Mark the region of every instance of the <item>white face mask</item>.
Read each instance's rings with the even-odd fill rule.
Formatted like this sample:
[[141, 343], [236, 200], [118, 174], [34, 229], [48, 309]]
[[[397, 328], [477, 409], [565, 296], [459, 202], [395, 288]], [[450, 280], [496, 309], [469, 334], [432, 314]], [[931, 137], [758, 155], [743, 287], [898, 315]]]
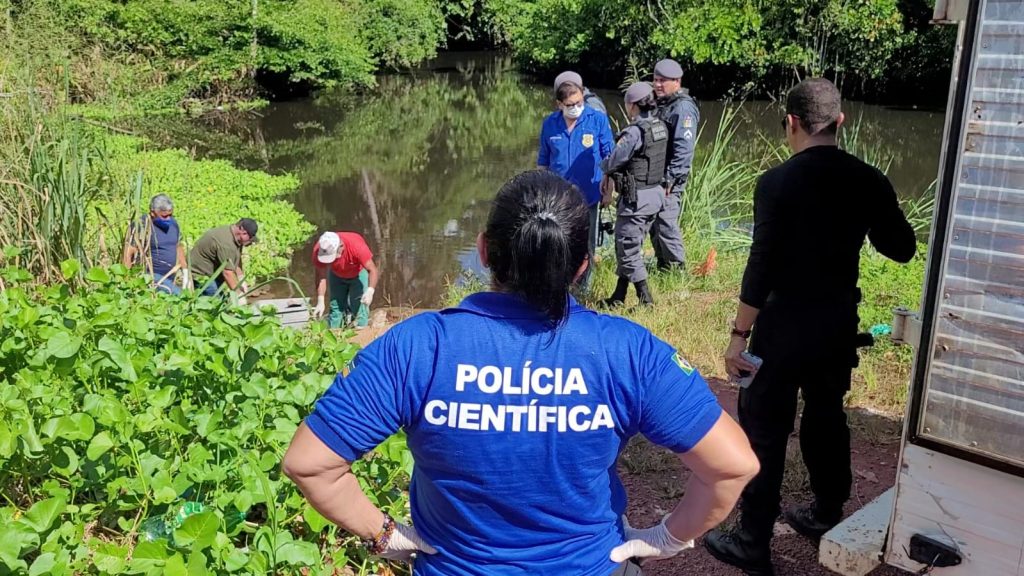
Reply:
[[585, 104], [581, 103], [575, 106], [563, 106], [563, 114], [567, 117], [571, 119], [575, 119], [580, 117], [584, 110], [584, 105]]

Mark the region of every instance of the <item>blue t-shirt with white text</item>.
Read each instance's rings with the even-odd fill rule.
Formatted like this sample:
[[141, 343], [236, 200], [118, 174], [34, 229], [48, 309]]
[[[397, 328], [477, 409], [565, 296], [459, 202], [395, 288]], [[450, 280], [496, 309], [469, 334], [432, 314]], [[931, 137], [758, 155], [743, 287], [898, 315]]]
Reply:
[[668, 346], [644, 328], [625, 319], [593, 312], [572, 301], [568, 320], [556, 330], [549, 329], [541, 312], [515, 295], [488, 292], [471, 295], [455, 308], [417, 315], [393, 327], [358, 354], [347, 376], [339, 376], [306, 421], [313, 432], [340, 456], [352, 462], [403, 427], [416, 464], [410, 489], [412, 520], [419, 534], [439, 552], [435, 555], [420, 554], [414, 566], [414, 575], [610, 575], [617, 567], [608, 554], [624, 540], [620, 517], [626, 508], [626, 493], [616, 471], [616, 458], [632, 436], [638, 433], [675, 452], [686, 452], [704, 437], [721, 415], [721, 409], [702, 377]]

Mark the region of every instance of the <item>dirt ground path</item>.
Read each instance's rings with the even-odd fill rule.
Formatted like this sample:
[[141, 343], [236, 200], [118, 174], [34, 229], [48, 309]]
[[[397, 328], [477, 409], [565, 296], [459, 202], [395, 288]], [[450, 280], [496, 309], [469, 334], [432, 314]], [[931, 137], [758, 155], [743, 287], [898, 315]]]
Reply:
[[[648, 526], [660, 520], [682, 496], [688, 473], [668, 451], [655, 446], [638, 437], [633, 440], [620, 459], [619, 471], [629, 497], [628, 515], [633, 526]], [[851, 429], [854, 478], [853, 494], [845, 509], [847, 516], [862, 507], [894, 484], [901, 427], [900, 421], [855, 409], [849, 411]], [[836, 574], [817, 564], [817, 545], [793, 532], [787, 525], [778, 522], [773, 543], [773, 562], [778, 576], [832, 576]], [[647, 564], [644, 568], [644, 576], [743, 576], [743, 572], [718, 562], [698, 543], [696, 548], [672, 559]], [[795, 433], [790, 442], [786, 475], [783, 486], [783, 507], [803, 502], [810, 498], [806, 471], [800, 459], [798, 442]], [[370, 326], [358, 332], [351, 340], [363, 347], [385, 332], [394, 324], [423, 310], [408, 308], [384, 308], [372, 311]], [[737, 401], [737, 387], [717, 379], [710, 379], [710, 384], [720, 403], [734, 418]], [[869, 576], [907, 576], [911, 573], [883, 566]]]
[[[633, 526], [646, 526], [657, 522], [682, 496], [687, 472], [670, 453], [639, 438], [633, 441], [620, 459], [619, 470], [629, 496], [628, 515]], [[901, 426], [898, 421], [856, 410], [850, 410], [854, 479], [853, 495], [847, 504], [845, 514], [852, 514], [894, 484]], [[817, 564], [817, 545], [793, 532], [787, 525], [778, 522], [773, 543], [773, 562], [778, 576], [828, 576], [836, 574]], [[645, 576], [743, 576], [743, 572], [715, 561], [699, 543], [697, 548], [672, 559], [649, 564], [643, 568]], [[798, 442], [795, 434], [791, 441], [783, 490], [783, 506], [800, 503], [810, 498], [805, 467], [800, 460]], [[716, 378], [710, 383], [722, 406], [735, 416], [737, 388]], [[900, 576], [910, 574], [894, 568], [884, 567], [871, 572], [871, 576]]]

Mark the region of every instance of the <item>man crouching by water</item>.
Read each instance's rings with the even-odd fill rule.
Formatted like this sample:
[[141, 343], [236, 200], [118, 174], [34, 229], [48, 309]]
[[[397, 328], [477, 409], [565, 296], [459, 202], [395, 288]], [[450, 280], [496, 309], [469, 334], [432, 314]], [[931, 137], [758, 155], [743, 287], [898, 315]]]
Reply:
[[[756, 460], [738, 425], [724, 413], [702, 377], [668, 345], [634, 322], [588, 310], [568, 294], [589, 264], [589, 208], [579, 189], [551, 171], [539, 170], [516, 175], [500, 189], [476, 245], [482, 262], [491, 270], [492, 290], [470, 295], [455, 308], [423, 313], [399, 323], [359, 353], [347, 375], [339, 375], [298, 430], [284, 458], [283, 470], [323, 516], [362, 539], [372, 555], [414, 562], [413, 575], [527, 576], [635, 576], [640, 570], [631, 560], [669, 558], [692, 547], [693, 540], [726, 517], [745, 483], [757, 472]], [[626, 492], [616, 470], [616, 457], [636, 433], [673, 451], [693, 473], [676, 508], [655, 526], [634, 530], [625, 520]], [[402, 428], [415, 462], [409, 494], [412, 525], [386, 515], [365, 496], [350, 464]]]

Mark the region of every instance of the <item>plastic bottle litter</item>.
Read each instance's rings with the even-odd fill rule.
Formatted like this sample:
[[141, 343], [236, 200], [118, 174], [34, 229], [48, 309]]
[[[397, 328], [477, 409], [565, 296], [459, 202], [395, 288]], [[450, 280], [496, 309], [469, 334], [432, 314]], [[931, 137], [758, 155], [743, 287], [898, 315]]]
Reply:
[[187, 501], [181, 504], [169, 520], [164, 516], [156, 516], [148, 518], [140, 524], [140, 531], [145, 541], [152, 541], [160, 539], [167, 539], [173, 542], [173, 532], [183, 524], [188, 517], [202, 512], [207, 508], [201, 502]]
[[161, 539], [170, 539], [172, 534], [172, 530], [162, 517], [150, 517], [143, 521], [140, 526], [140, 533], [145, 541], [153, 541]]
[[882, 336], [886, 336], [891, 334], [892, 330], [891, 326], [887, 324], [876, 324], [869, 329], [871, 335], [877, 338]]
[[205, 510], [205, 505], [199, 502], [187, 501], [180, 506], [173, 519], [174, 528], [180, 527], [185, 520], [190, 516], [201, 513]]

